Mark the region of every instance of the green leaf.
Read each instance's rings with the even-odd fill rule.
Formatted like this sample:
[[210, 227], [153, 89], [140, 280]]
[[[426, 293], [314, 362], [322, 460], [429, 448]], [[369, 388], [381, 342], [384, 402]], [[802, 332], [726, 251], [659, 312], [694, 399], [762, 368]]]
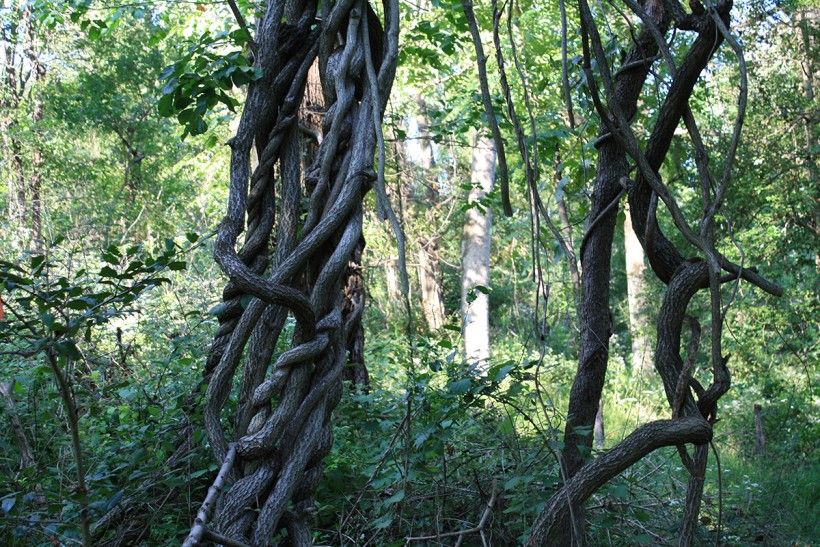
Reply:
[[101, 277], [110, 278], [114, 278], [118, 276], [118, 274], [114, 269], [109, 266], [105, 266], [100, 270], [99, 274]]
[[63, 340], [56, 343], [54, 346], [55, 351], [60, 355], [76, 360], [81, 359], [81, 355], [76, 345], [73, 341], [69, 340]]
[[471, 380], [468, 378], [464, 378], [451, 383], [448, 386], [448, 393], [455, 395], [460, 395], [464, 394], [468, 392], [471, 386]]
[[55, 320], [55, 316], [48, 312], [43, 312], [40, 316], [42, 322], [48, 330], [54, 330]]
[[84, 299], [77, 299], [69, 301], [66, 305], [69, 309], [78, 310], [84, 310], [90, 307], [88, 302]]
[[405, 490], [400, 490], [385, 500], [384, 502], [386, 505], [390, 505], [395, 504], [401, 501], [405, 498]]
[[161, 117], [171, 117], [174, 113], [173, 94], [166, 94], [161, 97], [159, 101], [157, 106], [158, 112]]
[[7, 514], [12, 510], [16, 503], [16, 495], [12, 495], [12, 496], [4, 498], [1, 503], [3, 512]]

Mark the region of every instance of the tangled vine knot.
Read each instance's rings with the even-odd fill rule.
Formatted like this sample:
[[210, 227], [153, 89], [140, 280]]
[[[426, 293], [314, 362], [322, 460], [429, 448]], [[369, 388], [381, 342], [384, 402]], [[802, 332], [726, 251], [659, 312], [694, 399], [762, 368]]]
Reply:
[[[219, 228], [214, 250], [215, 259], [229, 278], [218, 314], [219, 324], [206, 366], [207, 389], [204, 410], [205, 430], [217, 460], [224, 464], [185, 544], [194, 546], [203, 539], [253, 545], [269, 545], [284, 527], [292, 544], [311, 544], [309, 517], [313, 510], [313, 495], [322, 472], [322, 461], [332, 446], [331, 414], [342, 394], [341, 374], [345, 364], [347, 332], [359, 315], [344, 312], [342, 287], [349, 261], [362, 236], [363, 198], [375, 179], [373, 161], [378, 139], [374, 120], [380, 123], [395, 73], [398, 30], [398, 2], [384, 1], [384, 28], [367, 2], [348, 0], [319, 4], [314, 0], [291, 2], [269, 0], [257, 27], [255, 64], [264, 75], [249, 86], [246, 104], [231, 145], [230, 186], [227, 214]], [[303, 178], [298, 117], [310, 69], [317, 64], [325, 103], [321, 142]], [[238, 393], [235, 414], [230, 422], [225, 412], [231, 393]], [[240, 251], [235, 250], [241, 232], [246, 232]], [[286, 327], [290, 316], [296, 322], [291, 334]], [[252, 147], [259, 161], [251, 170]], [[223, 481], [231, 488], [220, 497]], [[303, 211], [303, 188], [309, 199]]]

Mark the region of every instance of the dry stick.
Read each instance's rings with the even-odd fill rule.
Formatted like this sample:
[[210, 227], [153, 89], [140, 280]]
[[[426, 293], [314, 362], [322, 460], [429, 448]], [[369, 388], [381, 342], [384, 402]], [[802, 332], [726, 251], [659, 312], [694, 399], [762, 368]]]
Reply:
[[236, 453], [236, 447], [235, 443], [231, 443], [224, 461], [199, 510], [193, 526], [182, 547], [196, 547], [205, 536], [207, 529], [207, 524], [227, 476], [230, 472], [234, 464]]
[[218, 533], [210, 529], [205, 529], [205, 539], [207, 539], [228, 547], [250, 547], [246, 544], [235, 540]]
[[478, 73], [483, 105], [490, 126], [497, 151], [498, 171], [500, 181], [502, 205], [505, 216], [512, 217], [512, 210], [509, 193], [509, 177], [504, 144], [495, 114], [490, 94], [486, 66], [486, 56], [484, 52], [480, 34], [473, 9], [472, 0], [462, 0], [462, 5], [470, 30], [476, 52]]
[[404, 538], [406, 543], [415, 541], [423, 541], [436, 540], [441, 538], [458, 536], [459, 539], [457, 545], [463, 541], [463, 536], [470, 534], [483, 532], [486, 526], [488, 520], [492, 513], [498, 492], [495, 479], [493, 483], [492, 493], [486, 505], [478, 525], [470, 529], [449, 532], [425, 536], [413, 536]]

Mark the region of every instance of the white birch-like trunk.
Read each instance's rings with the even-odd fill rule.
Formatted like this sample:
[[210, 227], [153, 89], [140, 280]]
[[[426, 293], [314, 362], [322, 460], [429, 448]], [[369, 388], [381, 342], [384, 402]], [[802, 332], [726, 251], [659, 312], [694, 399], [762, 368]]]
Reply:
[[653, 360], [651, 344], [648, 334], [645, 314], [646, 268], [643, 249], [637, 236], [632, 227], [629, 209], [627, 204], [624, 225], [624, 244], [628, 299], [630, 332], [632, 344], [631, 363], [633, 375], [644, 376], [653, 370]]
[[[474, 206], [467, 210], [463, 232], [462, 245], [462, 326], [465, 356], [468, 363], [474, 366], [478, 374], [485, 374], [489, 367], [490, 348], [489, 327], [489, 296], [474, 287], [489, 287], [490, 272], [492, 212], [489, 208], [484, 210], [478, 206]], [[485, 137], [478, 137], [475, 142], [472, 154], [471, 179], [473, 186], [468, 195], [469, 204], [475, 203], [492, 190], [495, 176], [495, 167], [496, 153], [493, 141]]]

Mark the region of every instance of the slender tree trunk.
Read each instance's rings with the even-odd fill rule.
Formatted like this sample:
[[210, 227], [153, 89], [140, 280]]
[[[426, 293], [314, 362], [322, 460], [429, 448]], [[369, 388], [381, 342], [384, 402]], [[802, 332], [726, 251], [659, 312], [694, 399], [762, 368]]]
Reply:
[[418, 268], [419, 276], [420, 292], [425, 320], [430, 331], [434, 331], [440, 328], [444, 323], [444, 310], [442, 302], [441, 273], [439, 264], [438, 235], [420, 237], [417, 255], [419, 264]]
[[361, 236], [348, 264], [348, 269], [346, 283], [343, 290], [344, 294], [344, 301], [342, 311], [344, 321], [350, 325], [347, 335], [347, 363], [343, 373], [343, 379], [350, 382], [355, 386], [367, 386], [369, 382], [369, 376], [364, 357], [364, 346], [365, 336], [362, 318], [365, 302], [364, 279], [362, 273], [362, 255], [365, 245], [365, 238]]
[[[28, 183], [31, 200], [31, 219], [32, 249], [39, 254], [43, 254], [42, 223], [42, 213], [43, 209], [42, 200], [41, 173], [43, 166], [43, 161], [39, 134], [33, 145], [31, 163], [31, 172]], [[26, 51], [33, 75], [32, 85], [35, 89], [34, 94], [34, 105], [31, 120], [36, 135], [44, 115], [44, 106], [42, 100], [37, 94], [39, 85], [46, 76], [46, 67], [41, 61], [37, 51], [36, 40], [33, 21], [29, 15], [27, 22], [27, 32], [28, 46]]]
[[10, 208], [9, 213], [11, 218], [16, 221], [17, 227], [18, 237], [25, 240], [26, 224], [26, 216], [25, 212], [27, 199], [24, 167], [22, 156], [22, 147], [18, 139], [10, 137], [11, 167], [11, 171], [9, 175], [9, 204]]
[[593, 430], [594, 446], [599, 449], [604, 448], [605, 442], [605, 430], [603, 406], [603, 394], [599, 401], [598, 408], [595, 419]]
[[629, 324], [631, 340], [631, 364], [632, 374], [638, 377], [644, 377], [652, 373], [653, 363], [651, 344], [648, 334], [648, 328], [645, 311], [646, 277], [646, 267], [644, 259], [644, 252], [640, 242], [632, 227], [629, 209], [627, 204], [624, 225], [624, 247], [629, 315]]
[[399, 276], [397, 263], [397, 259], [393, 257], [388, 257], [384, 263], [387, 294], [389, 302], [393, 307], [401, 301], [401, 294]]
[[[803, 117], [806, 142], [806, 154], [805, 158], [806, 170], [809, 180], [818, 181], [820, 176], [817, 164], [817, 120], [813, 113], [814, 102], [815, 98], [814, 84], [817, 68], [817, 37], [818, 11], [809, 8], [802, 11], [798, 22], [801, 46], [800, 70], [803, 81], [804, 93], [808, 107]], [[815, 195], [814, 224], [815, 235], [820, 237], [820, 195]], [[816, 252], [815, 257], [816, 270], [820, 273], [820, 252]]]
[[[41, 172], [43, 168], [43, 162], [42, 153], [38, 144], [36, 144], [32, 154], [32, 158], [31, 175], [29, 179], [29, 189], [31, 198], [32, 248], [37, 254], [43, 254], [44, 248], [42, 222], [43, 208], [42, 195]], [[35, 124], [42, 119], [43, 111], [43, 107], [40, 102], [36, 108], [34, 118]]]
[[16, 410], [11, 388], [13, 383], [0, 383], [0, 395], [3, 398], [6, 411], [12, 431], [15, 435], [20, 453], [20, 464], [21, 468], [33, 467], [35, 464], [34, 454], [23, 427], [19, 420]]
[[493, 141], [485, 137], [477, 137], [472, 152], [471, 180], [473, 187], [468, 194], [468, 200], [473, 206], [468, 209], [463, 230], [462, 247], [462, 305], [464, 350], [467, 361], [476, 367], [476, 372], [485, 373], [489, 367], [490, 348], [489, 329], [489, 297], [485, 292], [489, 286], [490, 272], [492, 211], [478, 204], [479, 200], [492, 190], [494, 182], [496, 153]]
[[419, 136], [417, 157], [407, 154], [417, 165], [417, 183], [424, 187], [424, 217], [426, 224], [423, 230], [433, 229], [432, 233], [418, 238], [417, 256], [419, 264], [418, 268], [420, 291], [423, 313], [428, 329], [433, 332], [443, 325], [445, 316], [442, 293], [442, 276], [439, 258], [440, 236], [437, 230], [436, 216], [438, 211], [439, 191], [436, 175], [433, 171], [435, 160], [430, 135], [426, 104], [420, 96], [417, 102], [416, 122]]
[[758, 404], [753, 405], [753, 410], [755, 429], [755, 454], [760, 455], [764, 455], [766, 451], [766, 439], [762, 416], [762, 407]]

